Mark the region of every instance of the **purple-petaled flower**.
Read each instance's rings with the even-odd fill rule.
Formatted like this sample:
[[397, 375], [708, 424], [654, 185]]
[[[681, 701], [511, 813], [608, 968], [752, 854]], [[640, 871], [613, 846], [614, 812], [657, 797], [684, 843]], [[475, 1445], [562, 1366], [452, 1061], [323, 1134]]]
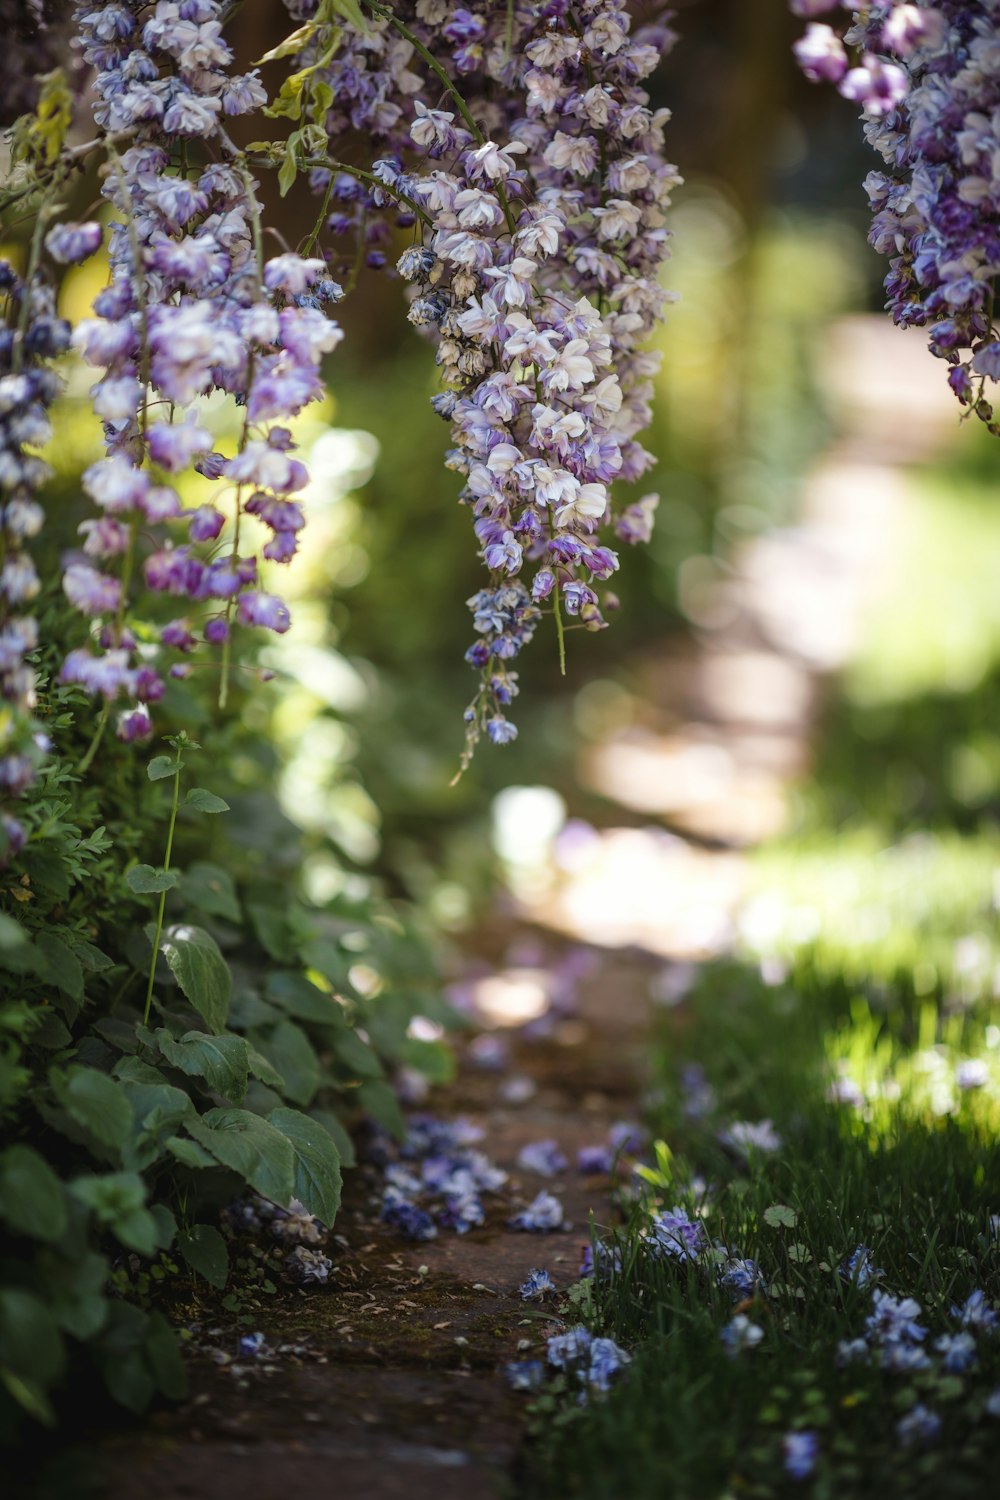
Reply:
[[755, 1296], [758, 1291], [763, 1289], [763, 1280], [759, 1268], [754, 1260], [737, 1256], [729, 1259], [719, 1270], [719, 1283], [722, 1288], [729, 1292], [735, 1301], [741, 1301]]
[[819, 1454], [819, 1441], [818, 1434], [811, 1430], [788, 1432], [782, 1439], [783, 1462], [785, 1470], [793, 1479], [800, 1480], [808, 1478], [813, 1474]]
[[559, 1369], [577, 1369], [584, 1368], [588, 1365], [593, 1336], [583, 1325], [578, 1325], [566, 1332], [549, 1338], [547, 1342], [547, 1359], [550, 1364]]
[[540, 1360], [528, 1360], [508, 1363], [505, 1367], [504, 1372], [508, 1383], [514, 1391], [535, 1391], [543, 1384], [545, 1372], [544, 1366]]
[[559, 1200], [543, 1190], [532, 1201], [528, 1206], [508, 1221], [511, 1228], [527, 1232], [549, 1232], [559, 1229], [563, 1222], [563, 1207]]
[[917, 1403], [896, 1425], [897, 1436], [904, 1447], [911, 1447], [930, 1444], [938, 1437], [941, 1427], [941, 1417], [922, 1403]]
[[611, 1172], [614, 1164], [615, 1154], [609, 1147], [600, 1145], [581, 1147], [577, 1154], [577, 1165], [579, 1172], [585, 1175], [603, 1175]]
[[610, 1127], [608, 1137], [611, 1148], [618, 1154], [633, 1155], [643, 1149], [646, 1139], [646, 1134], [641, 1127], [629, 1122], [618, 1122]]
[[980, 1289], [975, 1289], [962, 1305], [952, 1305], [951, 1315], [958, 1320], [963, 1328], [970, 1329], [979, 1334], [992, 1334], [997, 1330], [1000, 1319], [995, 1309]]
[[210, 452], [212, 445], [212, 436], [191, 420], [173, 424], [158, 422], [150, 425], [147, 431], [147, 440], [150, 457], [154, 463], [172, 473], [181, 471], [191, 465], [196, 456]]
[[268, 1351], [264, 1334], [260, 1331], [255, 1333], [242, 1335], [239, 1340], [239, 1351], [242, 1356], [256, 1358], [266, 1355]]
[[103, 231], [100, 223], [91, 222], [59, 225], [48, 231], [45, 237], [45, 247], [51, 257], [60, 264], [76, 264], [86, 259], [99, 249], [103, 238]]
[[202, 542], [215, 540], [220, 534], [225, 524], [225, 518], [220, 511], [209, 505], [203, 505], [193, 512], [189, 524], [189, 534], [192, 541]]
[[839, 1369], [855, 1363], [866, 1363], [870, 1357], [870, 1350], [866, 1341], [862, 1337], [851, 1340], [842, 1340], [838, 1342], [836, 1354], [836, 1363]]
[[680, 1206], [654, 1215], [645, 1241], [656, 1256], [683, 1261], [694, 1260], [707, 1245], [707, 1236], [700, 1220], [691, 1218], [687, 1210]]
[[284, 1264], [287, 1271], [298, 1281], [303, 1284], [326, 1284], [333, 1266], [331, 1260], [321, 1252], [310, 1250], [299, 1244], [287, 1257]]
[[898, 1299], [883, 1291], [876, 1289], [873, 1295], [873, 1311], [866, 1320], [866, 1327], [870, 1335], [884, 1343], [898, 1342], [919, 1343], [926, 1337], [927, 1330], [916, 1321], [921, 1312], [920, 1304], [911, 1298]]
[[88, 564], [76, 562], [69, 565], [63, 576], [63, 588], [70, 603], [83, 614], [93, 616], [114, 612], [118, 607], [121, 596], [121, 585], [118, 579], [105, 575]]
[[753, 1348], [764, 1339], [764, 1331], [760, 1326], [754, 1323], [744, 1314], [737, 1314], [723, 1328], [720, 1335], [725, 1351], [730, 1358], [735, 1358], [744, 1351]]
[[566, 1170], [568, 1163], [566, 1157], [554, 1140], [547, 1139], [524, 1145], [518, 1154], [517, 1163], [520, 1170], [532, 1172], [547, 1177], [554, 1176]]
[[437, 1229], [429, 1213], [409, 1200], [397, 1189], [390, 1187], [384, 1193], [381, 1217], [383, 1221], [400, 1230], [406, 1238], [416, 1241], [424, 1241], [436, 1238]]
[[978, 1361], [976, 1342], [972, 1334], [965, 1332], [957, 1334], [944, 1334], [934, 1341], [934, 1349], [941, 1357], [942, 1369], [951, 1374], [962, 1374], [977, 1367]]
[[946, 34], [947, 23], [944, 16], [940, 11], [915, 4], [898, 4], [893, 7], [882, 29], [882, 40], [885, 46], [901, 57], [907, 57], [919, 48], [933, 49], [941, 46]]
[[125, 743], [131, 743], [149, 738], [153, 731], [153, 724], [148, 711], [143, 705], [120, 716], [116, 728], [116, 738]]
[[533, 1269], [519, 1288], [519, 1294], [524, 1301], [540, 1301], [549, 1295], [555, 1294], [557, 1288], [547, 1270], [541, 1269]]
[[860, 1244], [839, 1266], [839, 1273], [844, 1280], [852, 1283], [861, 1288], [882, 1277], [884, 1273], [881, 1268], [874, 1268], [871, 1249]]
[[804, 36], [794, 44], [794, 52], [797, 62], [809, 81], [838, 83], [848, 71], [848, 58], [841, 40], [829, 25], [813, 23], [808, 26]]
[[286, 632], [290, 626], [290, 614], [284, 602], [275, 596], [258, 592], [249, 591], [239, 594], [237, 604], [237, 612], [240, 623], [250, 626], [258, 626], [269, 629], [279, 634]]
[[839, 91], [846, 98], [861, 105], [865, 112], [872, 116], [880, 116], [894, 109], [905, 96], [908, 88], [907, 76], [902, 69], [871, 54], [865, 54], [858, 66], [848, 70], [839, 82]]
[[781, 1137], [769, 1119], [765, 1119], [758, 1122], [736, 1122], [719, 1133], [719, 1139], [721, 1143], [748, 1160], [755, 1154], [770, 1154], [781, 1149], [783, 1142]]

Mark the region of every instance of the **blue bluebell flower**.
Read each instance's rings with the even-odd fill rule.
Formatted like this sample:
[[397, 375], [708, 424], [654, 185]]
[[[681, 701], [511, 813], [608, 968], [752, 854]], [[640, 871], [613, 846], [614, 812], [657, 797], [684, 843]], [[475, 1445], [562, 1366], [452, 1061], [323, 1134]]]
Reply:
[[978, 1363], [975, 1339], [968, 1331], [954, 1335], [944, 1334], [935, 1341], [934, 1348], [942, 1357], [942, 1367], [947, 1373], [962, 1374], [976, 1367]]
[[579, 1368], [589, 1362], [589, 1353], [593, 1337], [589, 1330], [582, 1325], [577, 1325], [564, 1333], [552, 1336], [547, 1342], [547, 1356], [549, 1363], [558, 1368]]
[[941, 1427], [941, 1417], [922, 1403], [918, 1403], [897, 1423], [896, 1431], [900, 1441], [906, 1447], [931, 1443], [937, 1438]]
[[567, 1159], [555, 1140], [546, 1139], [524, 1145], [518, 1154], [517, 1165], [522, 1171], [530, 1171], [546, 1177], [554, 1176], [565, 1170], [568, 1164]]
[[878, 1361], [881, 1368], [896, 1374], [908, 1374], [929, 1370], [933, 1365], [930, 1357], [922, 1346], [901, 1340], [890, 1340], [881, 1347]]
[[720, 1336], [727, 1354], [733, 1358], [745, 1350], [754, 1347], [763, 1340], [764, 1332], [760, 1326], [754, 1323], [744, 1314], [736, 1314], [721, 1331]]
[[839, 1266], [839, 1272], [842, 1278], [861, 1288], [884, 1275], [884, 1270], [873, 1266], [871, 1249], [860, 1244]]
[[641, 1150], [646, 1140], [646, 1134], [641, 1127], [628, 1121], [615, 1123], [608, 1132], [608, 1138], [611, 1146], [616, 1153], [634, 1154]]
[[417, 1241], [433, 1240], [437, 1235], [437, 1229], [429, 1213], [408, 1199], [395, 1188], [389, 1187], [384, 1192], [381, 1219], [399, 1230], [406, 1238]]
[[791, 1477], [797, 1480], [808, 1478], [814, 1471], [819, 1451], [819, 1440], [816, 1431], [806, 1430], [787, 1433], [782, 1440], [784, 1469]]
[[332, 1260], [319, 1252], [306, 1249], [300, 1243], [285, 1260], [285, 1267], [297, 1280], [304, 1284], [323, 1284], [327, 1282], [332, 1268]]
[[980, 1334], [993, 1333], [996, 1329], [1000, 1320], [992, 1304], [988, 1302], [984, 1294], [979, 1288], [972, 1292], [961, 1306], [952, 1305], [951, 1312], [952, 1316], [958, 1319], [963, 1327]]
[[242, 1335], [239, 1341], [239, 1350], [241, 1355], [251, 1357], [259, 1356], [266, 1351], [265, 1335], [261, 1332]]
[[524, 1301], [543, 1300], [547, 1295], [556, 1293], [556, 1286], [547, 1270], [543, 1269], [532, 1269], [519, 1289], [520, 1296]]
[[542, 1190], [527, 1207], [508, 1221], [510, 1228], [528, 1232], [546, 1232], [558, 1229], [563, 1223], [563, 1208], [561, 1203], [552, 1195]]
[[912, 1298], [897, 1299], [885, 1292], [876, 1289], [873, 1298], [873, 1311], [866, 1321], [866, 1328], [870, 1334], [882, 1342], [904, 1341], [918, 1343], [926, 1337], [927, 1330], [916, 1321], [921, 1311], [920, 1305]]
[[604, 1337], [592, 1339], [589, 1352], [589, 1363], [587, 1369], [587, 1383], [596, 1389], [603, 1392], [608, 1390], [613, 1379], [630, 1361], [630, 1357], [614, 1340]]
[[763, 1288], [764, 1283], [759, 1268], [753, 1259], [733, 1257], [720, 1267], [719, 1276], [719, 1284], [737, 1301], [752, 1297]]
[[505, 1376], [512, 1389], [519, 1391], [533, 1391], [539, 1388], [544, 1379], [544, 1366], [540, 1360], [528, 1360], [508, 1363], [505, 1368]]
[[581, 1147], [577, 1154], [577, 1168], [582, 1175], [603, 1175], [611, 1172], [614, 1160], [614, 1152], [606, 1146], [598, 1145]]
[[836, 1352], [836, 1365], [841, 1368], [854, 1363], [864, 1363], [868, 1361], [871, 1352], [867, 1343], [863, 1338], [856, 1338], [852, 1340], [842, 1340], [838, 1342]]
[[691, 1217], [688, 1211], [679, 1205], [655, 1215], [652, 1220], [649, 1233], [644, 1238], [656, 1255], [682, 1260], [694, 1260], [707, 1244], [707, 1238], [703, 1225], [699, 1219]]

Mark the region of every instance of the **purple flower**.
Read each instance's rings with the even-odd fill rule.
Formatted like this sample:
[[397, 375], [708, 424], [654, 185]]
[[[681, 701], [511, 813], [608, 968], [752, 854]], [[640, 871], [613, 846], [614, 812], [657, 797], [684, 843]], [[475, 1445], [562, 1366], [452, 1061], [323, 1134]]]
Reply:
[[45, 247], [51, 257], [61, 264], [76, 264], [94, 254], [100, 246], [103, 238], [103, 231], [100, 223], [90, 222], [59, 225], [48, 231], [45, 237]]
[[922, 1403], [917, 1403], [896, 1425], [897, 1436], [904, 1447], [911, 1447], [919, 1445], [928, 1445], [938, 1438], [941, 1426], [941, 1418]]
[[517, 1391], [533, 1391], [538, 1389], [543, 1382], [545, 1372], [543, 1362], [536, 1360], [509, 1362], [505, 1367], [505, 1376], [511, 1388]]
[[565, 1170], [568, 1164], [567, 1159], [554, 1140], [547, 1139], [524, 1145], [518, 1154], [517, 1165], [521, 1170], [533, 1172], [546, 1177], [554, 1176]]
[[848, 59], [841, 39], [829, 25], [814, 23], [807, 27], [805, 35], [795, 43], [793, 51], [799, 66], [810, 81], [839, 83], [848, 70]]
[[528, 1232], [548, 1232], [559, 1229], [563, 1222], [563, 1205], [552, 1195], [542, 1190], [528, 1206], [508, 1221], [512, 1229]]
[[290, 626], [290, 616], [287, 606], [276, 596], [258, 592], [243, 592], [238, 596], [237, 609], [240, 622], [245, 625], [267, 628], [279, 634], [286, 632]]
[[763, 1328], [751, 1321], [745, 1314], [736, 1314], [723, 1329], [720, 1336], [727, 1355], [731, 1358], [735, 1358], [744, 1351], [754, 1347], [762, 1341], [764, 1336]]
[[782, 1440], [784, 1469], [793, 1479], [800, 1480], [810, 1477], [814, 1471], [819, 1452], [819, 1441], [817, 1433], [811, 1430], [788, 1432]]
[[611, 1172], [614, 1162], [614, 1154], [609, 1147], [597, 1145], [580, 1148], [577, 1154], [577, 1166], [580, 1173], [586, 1175], [603, 1175]]
[[860, 1245], [840, 1264], [839, 1271], [842, 1278], [861, 1288], [882, 1277], [885, 1272], [873, 1266], [872, 1253], [868, 1247]]
[[687, 1211], [679, 1206], [654, 1215], [645, 1241], [656, 1255], [683, 1261], [694, 1260], [707, 1244], [707, 1238], [701, 1221], [690, 1217]]
[[519, 1294], [524, 1301], [541, 1301], [547, 1296], [555, 1293], [557, 1289], [548, 1272], [543, 1269], [533, 1269], [519, 1288]]

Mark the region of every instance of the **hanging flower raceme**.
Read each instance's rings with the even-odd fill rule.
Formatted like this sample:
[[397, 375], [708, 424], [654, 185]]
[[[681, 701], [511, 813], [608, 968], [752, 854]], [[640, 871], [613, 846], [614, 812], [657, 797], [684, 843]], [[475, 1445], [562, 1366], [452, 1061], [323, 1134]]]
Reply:
[[[156, 4], [77, 6], [84, 56], [95, 69], [96, 123], [113, 137], [103, 191], [117, 215], [110, 232], [111, 281], [73, 337], [84, 359], [104, 372], [90, 394], [105, 431], [107, 454], [84, 473], [83, 484], [99, 515], [83, 523], [81, 551], [67, 560], [63, 587], [74, 606], [93, 621], [91, 642], [68, 656], [62, 675], [111, 701], [124, 697], [140, 701], [118, 721], [120, 738], [136, 738], [151, 727], [146, 706], [163, 694], [162, 648], [185, 657], [203, 642], [221, 647], [225, 699], [231, 634], [238, 625], [287, 631], [289, 610], [263, 586], [263, 564], [290, 562], [305, 517], [295, 496], [309, 479], [284, 423], [324, 393], [318, 366], [342, 335], [324, 311], [341, 295], [321, 259], [289, 253], [263, 261], [256, 184], [226, 132], [226, 120], [259, 108], [267, 99], [256, 73], [232, 75], [219, 0], [161, 0]], [[176, 598], [179, 615], [160, 630], [160, 649], [141, 654], [128, 624], [130, 588], [140, 576], [149, 590]], [[243, 411], [242, 429], [235, 453], [217, 452], [202, 409], [203, 398], [217, 390], [232, 396]], [[176, 486], [189, 469], [214, 485], [214, 497], [193, 510], [183, 508]], [[259, 552], [247, 516], [266, 528]], [[169, 669], [179, 677], [190, 669], [182, 658]]]
[[[603, 587], [620, 565], [610, 541], [643, 542], [651, 532], [655, 496], [616, 510], [610, 486], [637, 480], [653, 462], [637, 437], [647, 424], [656, 358], [641, 347], [669, 300], [657, 277], [668, 250], [663, 211], [679, 178], [662, 156], [665, 111], [652, 111], [642, 83], [674, 40], [665, 25], [632, 32], [630, 18], [621, 0], [583, 0], [556, 7], [494, 3], [467, 11], [438, 0], [406, 0], [390, 9], [374, 3], [365, 33], [348, 28], [325, 73], [334, 99], [325, 123], [332, 138], [361, 132], [379, 151], [369, 173], [316, 173], [314, 184], [337, 204], [327, 226], [333, 234], [362, 234], [370, 263], [381, 263], [391, 227], [415, 224], [418, 241], [398, 259], [397, 270], [412, 288], [409, 320], [434, 338], [445, 390], [434, 406], [454, 427], [449, 466], [465, 478], [461, 499], [473, 513], [476, 538], [492, 584], [469, 600], [478, 637], [466, 657], [481, 673], [480, 689], [467, 711], [468, 755], [483, 732], [500, 744], [517, 734], [505, 712], [518, 687], [511, 664], [545, 612], [554, 615], [562, 649], [566, 622], [597, 631], [618, 600]], [[442, 80], [455, 83], [437, 108], [423, 101], [441, 93]]]
[[[870, 243], [891, 262], [885, 282], [888, 312], [899, 326], [927, 326], [931, 351], [949, 363], [948, 382], [960, 401], [1000, 435], [986, 385], [1000, 379], [1000, 340], [993, 319], [995, 282], [1000, 266], [1000, 0], [921, 0], [917, 3], [858, 7], [843, 37], [826, 22], [812, 22], [795, 52], [808, 77], [834, 82], [845, 97], [862, 105], [865, 136], [886, 162], [886, 171], [872, 171], [864, 182], [873, 213]], [[819, 0], [791, 0], [795, 13], [813, 18], [836, 8]]]
[[35, 673], [28, 659], [40, 640], [32, 605], [41, 585], [28, 546], [41, 530], [45, 514], [37, 496], [50, 471], [35, 451], [51, 436], [47, 412], [61, 385], [49, 362], [69, 347], [69, 325], [57, 315], [51, 289], [32, 271], [23, 280], [6, 260], [0, 260], [0, 302], [4, 315], [0, 331], [0, 864], [24, 845], [25, 832], [12, 807], [34, 778], [37, 763], [48, 742], [32, 715], [36, 700]]

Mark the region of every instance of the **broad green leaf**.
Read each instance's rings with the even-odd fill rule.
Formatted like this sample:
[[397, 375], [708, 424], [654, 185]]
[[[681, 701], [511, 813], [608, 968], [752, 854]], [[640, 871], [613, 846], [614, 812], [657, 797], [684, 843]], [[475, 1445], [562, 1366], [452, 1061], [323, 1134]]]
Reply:
[[216, 795], [202, 788], [194, 787], [187, 792], [185, 799], [185, 805], [190, 806], [199, 811], [210, 814], [219, 814], [230, 810], [229, 804]]
[[37, 1382], [23, 1379], [4, 1367], [0, 1364], [0, 1381], [17, 1404], [32, 1417], [45, 1426], [52, 1427], [56, 1425], [55, 1413], [43, 1387]]
[[346, 1028], [333, 1038], [333, 1049], [338, 1062], [342, 1064], [351, 1074], [363, 1079], [374, 1079], [382, 1077], [384, 1071], [376, 1053], [353, 1030]]
[[249, 1069], [254, 1078], [273, 1089], [285, 1092], [285, 1079], [260, 1051], [248, 1044], [248, 1057]]
[[125, 873], [125, 883], [135, 894], [145, 894], [161, 892], [175, 887], [179, 881], [178, 871], [158, 869], [146, 864], [136, 864]]
[[137, 1126], [141, 1130], [154, 1130], [174, 1129], [194, 1112], [194, 1106], [187, 1092], [168, 1083], [163, 1074], [134, 1058], [125, 1058], [115, 1066], [115, 1074], [121, 1081], [133, 1110]]
[[157, 1046], [165, 1059], [186, 1074], [203, 1078], [213, 1090], [229, 1101], [237, 1104], [241, 1102], [246, 1092], [249, 1065], [247, 1043], [243, 1038], [231, 1035], [215, 1036], [190, 1030], [176, 1041], [162, 1028], [155, 1032]]
[[314, 19], [306, 23], [294, 31], [281, 43], [264, 54], [257, 62], [255, 66], [292, 56], [303, 50], [317, 30], [317, 23]]
[[16, 1377], [45, 1386], [51, 1384], [61, 1372], [64, 1361], [63, 1343], [54, 1318], [46, 1303], [29, 1291], [16, 1287], [0, 1287], [0, 1350], [4, 1367]]
[[36, 948], [43, 956], [46, 975], [59, 989], [74, 999], [82, 999], [84, 991], [82, 966], [76, 954], [55, 934], [43, 932], [37, 935], [35, 942]]
[[246, 1110], [234, 1109], [214, 1109], [186, 1126], [189, 1132], [218, 1162], [236, 1172], [252, 1187], [265, 1197], [285, 1207], [293, 1195], [295, 1171], [294, 1153], [290, 1141], [271, 1124]]
[[0, 1214], [16, 1232], [49, 1242], [61, 1237], [68, 1225], [67, 1203], [63, 1187], [55, 1173], [42, 1156], [26, 1145], [14, 1144], [0, 1155]]
[[321, 990], [303, 975], [290, 971], [277, 971], [268, 975], [265, 984], [265, 997], [293, 1017], [321, 1024], [342, 1027], [347, 1022], [344, 1008], [335, 997]]
[[147, 765], [147, 774], [150, 781], [162, 780], [173, 776], [181, 769], [183, 762], [175, 755], [158, 755]]
[[194, 1008], [203, 1018], [212, 1032], [219, 1034], [225, 1029], [233, 978], [215, 939], [202, 928], [188, 924], [175, 924], [165, 930], [161, 942], [161, 950], [181, 989]]
[[58, 1102], [75, 1121], [86, 1129], [104, 1145], [120, 1148], [130, 1136], [133, 1122], [132, 1111], [125, 1092], [116, 1081], [95, 1069], [73, 1064], [64, 1070], [56, 1067], [50, 1070], [49, 1079]]
[[331, 1138], [337, 1150], [342, 1167], [353, 1167], [356, 1163], [356, 1153], [353, 1140], [344, 1125], [332, 1111], [323, 1109], [315, 1109], [310, 1112], [310, 1118], [318, 1122]]
[[213, 1156], [196, 1143], [183, 1137], [175, 1136], [165, 1141], [165, 1149], [177, 1160], [189, 1168], [196, 1169], [216, 1168], [218, 1164]]
[[414, 1038], [406, 1038], [397, 1049], [397, 1060], [421, 1073], [433, 1083], [440, 1084], [448, 1083], [454, 1078], [456, 1069], [455, 1055], [451, 1047], [444, 1041], [426, 1041]]
[[144, 1346], [144, 1353], [158, 1390], [171, 1401], [181, 1401], [188, 1393], [188, 1383], [186, 1373], [174, 1331], [162, 1313], [153, 1311], [149, 1314]]
[[764, 1212], [763, 1217], [765, 1222], [772, 1227], [786, 1227], [791, 1228], [795, 1227], [798, 1221], [798, 1215], [795, 1210], [786, 1205], [778, 1203], [769, 1206]]
[[295, 1155], [294, 1196], [327, 1227], [332, 1226], [340, 1203], [342, 1182], [339, 1157], [332, 1139], [319, 1123], [295, 1110], [280, 1108], [272, 1111], [269, 1121], [291, 1141]]
[[377, 1080], [363, 1083], [357, 1091], [358, 1102], [368, 1115], [392, 1134], [396, 1139], [401, 1140], [405, 1137], [407, 1127], [398, 1099], [393, 1089], [385, 1082]]
[[62, 1330], [81, 1340], [89, 1340], [100, 1330], [107, 1318], [108, 1304], [105, 1294], [110, 1269], [107, 1258], [93, 1251], [70, 1258], [55, 1252], [44, 1252], [39, 1260], [39, 1268], [44, 1280], [46, 1301], [57, 1323]]
[[153, 1255], [161, 1242], [160, 1224], [144, 1205], [145, 1187], [138, 1173], [122, 1172], [100, 1176], [92, 1175], [76, 1178], [69, 1185], [70, 1191], [93, 1212], [98, 1222], [110, 1229], [124, 1246], [148, 1257]]
[[197, 1224], [179, 1234], [177, 1240], [178, 1248], [186, 1263], [212, 1285], [221, 1290], [225, 1288], [228, 1277], [229, 1259], [226, 1243], [219, 1231], [210, 1225]]
[[302, 1029], [293, 1022], [285, 1020], [279, 1023], [267, 1039], [259, 1042], [260, 1050], [281, 1076], [285, 1095], [294, 1102], [309, 1105], [319, 1086], [321, 1074], [319, 1061], [313, 1048]]
[[232, 879], [228, 872], [216, 865], [206, 862], [195, 862], [181, 876], [180, 893], [186, 903], [206, 914], [219, 916], [238, 923], [241, 918], [241, 913]]

